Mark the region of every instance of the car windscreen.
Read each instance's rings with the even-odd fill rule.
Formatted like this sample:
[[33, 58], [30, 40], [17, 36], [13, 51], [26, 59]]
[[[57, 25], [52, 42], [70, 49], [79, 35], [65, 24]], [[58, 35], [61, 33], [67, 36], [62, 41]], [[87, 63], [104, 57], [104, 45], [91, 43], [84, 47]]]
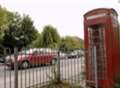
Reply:
[[20, 54], [33, 54], [34, 50], [24, 50], [20, 52], [18, 53]]

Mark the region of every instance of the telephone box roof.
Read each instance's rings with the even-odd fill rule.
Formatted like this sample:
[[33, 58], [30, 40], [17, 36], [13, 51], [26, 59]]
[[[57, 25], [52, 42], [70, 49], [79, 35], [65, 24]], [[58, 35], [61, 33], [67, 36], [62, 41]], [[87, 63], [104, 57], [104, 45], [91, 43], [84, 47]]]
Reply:
[[84, 14], [84, 18], [85, 17], [97, 14], [103, 13], [107, 13], [107, 14], [111, 13], [116, 14], [117, 17], [118, 15], [115, 9], [111, 8], [96, 8], [98, 9], [94, 9]]

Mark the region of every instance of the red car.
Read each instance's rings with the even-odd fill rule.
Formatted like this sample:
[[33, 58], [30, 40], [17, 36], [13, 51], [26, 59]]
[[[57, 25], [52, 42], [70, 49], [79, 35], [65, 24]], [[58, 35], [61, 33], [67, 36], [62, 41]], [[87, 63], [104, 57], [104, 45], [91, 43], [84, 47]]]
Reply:
[[[43, 50], [39, 49], [32, 49], [28, 50], [25, 50], [19, 53], [17, 57], [17, 61], [18, 65], [19, 68], [23, 68], [23, 69], [33, 66], [45, 65], [49, 64], [53, 64], [56, 60], [56, 53], [52, 51]], [[11, 68], [15, 68], [14, 67], [15, 60], [14, 55], [9, 55], [11, 56], [7, 56], [6, 59], [6, 65]]]

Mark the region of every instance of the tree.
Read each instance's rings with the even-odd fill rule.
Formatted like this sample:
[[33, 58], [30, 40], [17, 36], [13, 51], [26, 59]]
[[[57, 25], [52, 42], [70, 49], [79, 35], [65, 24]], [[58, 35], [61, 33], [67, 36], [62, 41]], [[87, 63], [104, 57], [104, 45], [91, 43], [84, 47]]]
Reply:
[[8, 11], [6, 8], [2, 8], [0, 5], [0, 28], [2, 28], [7, 25], [9, 24], [10, 19], [13, 15], [13, 13]]
[[3, 9], [0, 5], [0, 51], [1, 49], [1, 48], [6, 47], [13, 49], [15, 47], [20, 47], [22, 48], [23, 46], [26, 47], [32, 43], [32, 41], [36, 39], [37, 37], [38, 32], [34, 26], [33, 23], [32, 19], [27, 15], [25, 15], [22, 17], [18, 14], [20, 13], [15, 13], [11, 12], [4, 8]]
[[50, 25], [48, 25], [44, 27], [41, 37], [42, 45], [42, 47], [44, 47], [57, 48], [58, 46], [60, 41], [60, 37], [56, 29], [57, 28], [55, 28]]
[[38, 48], [42, 47], [42, 40], [40, 32], [39, 34], [38, 32], [37, 39], [35, 40], [31, 43], [30, 47], [34, 48]]
[[23, 40], [22, 38], [23, 46], [26, 46], [30, 44], [31, 43], [33, 43], [31, 42], [37, 38], [37, 36], [38, 32], [33, 24], [33, 22], [29, 16], [27, 15], [26, 14], [23, 18], [22, 23], [21, 21], [21, 25], [20, 36], [24, 36]]
[[2, 46], [2, 43], [1, 45], [3, 38], [4, 34], [4, 30], [7, 28], [9, 23], [10, 23], [10, 18], [14, 15], [12, 13], [7, 10], [7, 9], [0, 6], [0, 46]]
[[60, 48], [61, 50], [67, 52], [67, 51], [71, 51], [76, 49], [80, 49], [83, 48], [83, 43], [82, 39], [78, 38], [80, 37], [75, 37], [67, 36], [61, 39]]
[[14, 14], [11, 18], [9, 23], [7, 27], [7, 29], [5, 29], [3, 39], [2, 45], [3, 43], [4, 47], [8, 47], [12, 49], [15, 47], [19, 46], [20, 42], [19, 38], [18, 40], [19, 36], [19, 31], [21, 27], [21, 18], [19, 14], [18, 13], [14, 13]]
[[3, 45], [6, 47], [8, 47], [12, 49], [15, 47], [19, 47], [20, 48], [28, 46], [32, 41], [36, 39], [37, 35], [36, 37], [37, 33], [38, 33], [33, 24], [33, 22], [29, 16], [24, 16], [23, 18], [17, 13], [15, 13], [11, 20], [11, 21], [8, 26], [8, 29], [6, 30], [5, 31], [3, 39]]

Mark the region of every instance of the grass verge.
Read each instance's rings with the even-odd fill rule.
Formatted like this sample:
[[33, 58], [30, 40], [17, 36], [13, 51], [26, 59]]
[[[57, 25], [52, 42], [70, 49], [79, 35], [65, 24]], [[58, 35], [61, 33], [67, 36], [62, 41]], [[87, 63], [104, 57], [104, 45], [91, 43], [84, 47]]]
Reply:
[[[72, 85], [68, 83], [64, 83], [60, 82], [62, 83], [54, 83], [43, 86], [39, 87], [40, 88], [83, 88], [79, 85]], [[39, 88], [37, 87], [32, 87], [35, 88]]]

